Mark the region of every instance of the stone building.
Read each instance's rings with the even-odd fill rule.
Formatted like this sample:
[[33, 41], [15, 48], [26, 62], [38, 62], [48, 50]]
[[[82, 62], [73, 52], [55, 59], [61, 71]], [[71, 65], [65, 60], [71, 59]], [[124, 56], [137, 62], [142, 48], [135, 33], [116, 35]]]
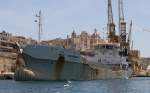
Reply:
[[97, 31], [97, 29], [94, 29], [94, 32], [91, 36], [90, 44], [90, 48], [93, 49], [95, 45], [100, 44], [102, 41], [103, 43], [103, 41]]
[[6, 31], [3, 30], [0, 34], [0, 40], [8, 41], [12, 35], [11, 34], [6, 32]]
[[12, 36], [10, 40], [10, 42], [16, 43], [20, 45], [24, 45], [29, 44], [33, 45], [37, 44], [37, 41], [32, 39], [33, 38], [26, 38], [22, 36]]
[[73, 48], [78, 50], [83, 51], [94, 49], [95, 45], [99, 44], [105, 41], [101, 39], [100, 35], [99, 35], [97, 30], [95, 29], [93, 34], [90, 35], [90, 34], [85, 31], [82, 31], [81, 34], [77, 35], [75, 31], [73, 29], [73, 31], [70, 36], [68, 34], [66, 39], [57, 38], [52, 40], [44, 41], [41, 42], [42, 45], [57, 46], [67, 48]]
[[26, 38], [22, 36], [15, 36], [11, 37], [11, 42], [17, 43], [21, 45], [26, 44]]
[[66, 42], [65, 45], [66, 48], [73, 48], [79, 50], [83, 50], [83, 51], [87, 49], [90, 49], [90, 36], [86, 31], [82, 31], [80, 35], [77, 35], [75, 31], [73, 31], [70, 38], [69, 36], [70, 35], [68, 35], [66, 40], [64, 41]]
[[69, 48], [75, 48], [75, 49], [83, 51], [88, 50], [94, 49], [94, 46], [101, 43], [102, 41], [103, 43], [103, 41], [98, 33], [96, 29], [95, 29], [93, 34], [91, 35], [86, 32], [87, 31], [82, 31], [80, 35], [77, 35], [75, 31], [73, 31], [70, 38], [68, 37], [70, 36], [67, 36], [66, 43], [66, 47]]

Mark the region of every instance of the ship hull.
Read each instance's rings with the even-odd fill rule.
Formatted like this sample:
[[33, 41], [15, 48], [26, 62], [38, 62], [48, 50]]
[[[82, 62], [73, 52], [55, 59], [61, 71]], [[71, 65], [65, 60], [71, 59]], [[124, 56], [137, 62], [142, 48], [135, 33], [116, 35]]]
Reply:
[[35, 80], [91, 80], [108, 79], [126, 79], [130, 77], [131, 75], [131, 71], [130, 69], [126, 70], [123, 70], [119, 69], [114, 71], [110, 69], [109, 70], [106, 66], [102, 65], [85, 64], [83, 63], [67, 62], [63, 62], [51, 60], [46, 60], [34, 58], [28, 55], [24, 54], [23, 53], [23, 57], [18, 61], [24, 61], [19, 63], [21, 63], [25, 65], [20, 67], [19, 66], [16, 70], [15, 75], [15, 80], [18, 81]]

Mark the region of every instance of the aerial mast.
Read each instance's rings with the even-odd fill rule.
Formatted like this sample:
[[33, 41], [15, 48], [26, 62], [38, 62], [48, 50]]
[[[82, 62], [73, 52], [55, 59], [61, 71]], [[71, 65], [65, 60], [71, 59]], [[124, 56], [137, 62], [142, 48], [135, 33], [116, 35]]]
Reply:
[[112, 5], [111, 0], [108, 0], [108, 25], [107, 23], [108, 36], [109, 42], [114, 42], [115, 32], [115, 26], [113, 18]]
[[36, 13], [36, 17], [39, 19], [34, 21], [37, 22], [38, 22], [38, 42], [40, 43], [41, 42], [41, 38], [42, 26], [42, 13], [40, 9], [38, 16]]

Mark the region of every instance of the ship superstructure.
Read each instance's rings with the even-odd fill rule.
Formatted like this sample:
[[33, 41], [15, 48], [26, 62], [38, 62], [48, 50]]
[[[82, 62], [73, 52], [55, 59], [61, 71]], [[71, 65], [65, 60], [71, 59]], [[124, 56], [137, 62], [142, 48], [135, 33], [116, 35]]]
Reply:
[[92, 68], [97, 69], [98, 75], [97, 77], [101, 77], [101, 79], [105, 79], [118, 78], [127, 78], [131, 77], [132, 71], [130, 67], [129, 68], [129, 63], [127, 59], [127, 56], [124, 56], [121, 51], [120, 46], [119, 44], [111, 43], [103, 43], [105, 44], [100, 44], [95, 47], [95, 49], [92, 54], [94, 55], [84, 55], [85, 60], [84, 62], [90, 65]]

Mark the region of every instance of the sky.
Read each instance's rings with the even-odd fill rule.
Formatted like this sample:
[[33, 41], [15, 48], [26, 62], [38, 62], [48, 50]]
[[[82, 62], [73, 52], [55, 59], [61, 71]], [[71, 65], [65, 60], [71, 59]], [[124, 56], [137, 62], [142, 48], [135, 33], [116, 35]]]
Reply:
[[[66, 38], [67, 34], [71, 34], [74, 29], [78, 35], [82, 31], [86, 31], [89, 33], [93, 33], [93, 32], [96, 27], [102, 38], [106, 36], [107, 14], [107, 0], [0, 0], [0, 31], [4, 30], [15, 35], [19, 35], [27, 37], [32, 37], [33, 39], [37, 39], [38, 35], [38, 27], [37, 23], [34, 22], [36, 19], [35, 15], [41, 10], [42, 12], [42, 19], [43, 27], [42, 38], [43, 40], [47, 40], [57, 38]], [[149, 13], [150, 7], [150, 0], [124, 0], [124, 9], [125, 19], [127, 23], [127, 30], [128, 32], [130, 21], [133, 20], [132, 38], [134, 42], [134, 49], [139, 49], [141, 52], [141, 56], [148, 57], [150, 57], [150, 47], [149, 49], [150, 43], [150, 30], [150, 11]], [[118, 30], [118, 0], [112, 0], [113, 11], [114, 19], [116, 26], [116, 30]], [[148, 29], [145, 32], [144, 29]]]

